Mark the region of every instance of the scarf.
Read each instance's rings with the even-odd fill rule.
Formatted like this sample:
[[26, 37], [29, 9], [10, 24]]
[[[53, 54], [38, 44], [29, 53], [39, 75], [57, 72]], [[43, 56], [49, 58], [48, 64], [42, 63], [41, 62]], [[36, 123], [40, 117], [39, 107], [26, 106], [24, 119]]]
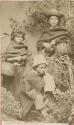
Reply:
[[28, 51], [27, 52], [28, 48], [28, 47], [25, 41], [20, 42], [22, 43], [17, 43], [13, 41], [11, 41], [11, 43], [9, 45], [7, 50], [4, 54], [3, 56], [2, 54], [2, 60], [4, 60], [8, 58], [14, 58], [14, 57], [27, 55]]
[[47, 41], [48, 42], [49, 40], [49, 42], [54, 39], [57, 38], [62, 38], [62, 39], [70, 37], [70, 35], [66, 29], [61, 27], [57, 27], [55, 28], [51, 28], [43, 32], [38, 42]]

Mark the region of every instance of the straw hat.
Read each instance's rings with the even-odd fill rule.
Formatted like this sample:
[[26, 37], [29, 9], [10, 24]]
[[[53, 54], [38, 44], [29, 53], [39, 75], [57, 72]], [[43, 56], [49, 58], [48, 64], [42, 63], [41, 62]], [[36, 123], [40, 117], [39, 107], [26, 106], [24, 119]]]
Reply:
[[51, 16], [56, 16], [60, 18], [64, 17], [64, 14], [55, 9], [53, 9], [48, 12], [46, 12], [46, 14], [48, 17]]
[[33, 59], [33, 63], [32, 67], [35, 67], [41, 64], [45, 64], [48, 65], [46, 60], [44, 56], [42, 55], [36, 55]]

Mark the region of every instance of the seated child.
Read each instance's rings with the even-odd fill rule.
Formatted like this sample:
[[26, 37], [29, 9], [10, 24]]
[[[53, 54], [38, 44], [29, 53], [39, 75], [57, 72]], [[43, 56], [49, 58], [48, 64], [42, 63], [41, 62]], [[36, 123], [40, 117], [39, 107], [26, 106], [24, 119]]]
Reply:
[[[47, 65], [48, 65], [46, 60], [44, 56], [42, 55], [36, 55], [33, 60], [33, 62], [32, 67], [34, 69], [30, 71], [30, 72], [23, 76], [23, 82], [21, 92], [21, 102], [23, 114], [23, 119], [26, 120], [26, 118], [31, 118], [32, 114], [32, 113], [30, 114], [31, 111], [34, 110], [34, 106], [35, 108], [35, 110], [41, 112], [42, 115], [45, 121], [47, 121], [48, 117], [48, 114], [45, 108], [45, 99], [43, 99], [47, 97], [45, 95], [46, 91], [48, 94], [48, 92], [53, 94], [55, 90], [55, 84], [53, 78], [50, 74], [47, 73]], [[32, 120], [34, 120], [33, 118]], [[36, 117], [37, 119], [37, 116]]]

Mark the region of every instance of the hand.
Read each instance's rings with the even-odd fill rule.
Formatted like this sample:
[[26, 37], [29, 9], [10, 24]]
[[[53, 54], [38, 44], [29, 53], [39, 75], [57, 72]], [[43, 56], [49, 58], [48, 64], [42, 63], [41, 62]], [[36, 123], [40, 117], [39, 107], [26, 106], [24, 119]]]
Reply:
[[49, 99], [46, 99], [45, 101], [45, 105], [47, 105], [49, 103]]
[[15, 58], [19, 63], [22, 59], [22, 58], [23, 57], [19, 56]]
[[25, 56], [22, 56], [22, 61], [25, 61], [27, 58], [26, 54]]
[[46, 121], [49, 121], [49, 116], [46, 109], [42, 109], [41, 113], [42, 113], [43, 116]]
[[20, 64], [16, 62], [14, 62], [13, 65], [16, 66], [20, 66]]
[[55, 45], [56, 41], [57, 40], [52, 40], [51, 43], [51, 45]]
[[43, 46], [48, 49], [52, 46], [48, 43], [43, 43]]
[[58, 89], [56, 89], [56, 93], [60, 93], [62, 92]]
[[35, 106], [37, 110], [39, 110], [43, 108], [44, 106], [43, 96], [40, 94], [36, 96], [35, 102]]

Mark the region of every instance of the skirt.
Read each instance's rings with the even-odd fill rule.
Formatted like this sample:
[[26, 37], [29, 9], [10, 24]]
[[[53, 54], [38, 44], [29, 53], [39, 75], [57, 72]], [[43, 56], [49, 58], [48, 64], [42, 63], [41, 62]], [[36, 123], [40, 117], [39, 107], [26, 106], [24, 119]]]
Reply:
[[69, 63], [65, 55], [61, 56], [60, 54], [60, 56], [56, 55], [53, 56], [52, 55], [49, 59], [49, 61], [48, 72], [53, 75], [56, 86], [56, 87], [62, 91], [65, 91], [71, 88], [71, 83], [72, 85], [71, 81], [70, 72], [69, 71], [69, 67], [71, 69], [70, 65], [67, 64]]

